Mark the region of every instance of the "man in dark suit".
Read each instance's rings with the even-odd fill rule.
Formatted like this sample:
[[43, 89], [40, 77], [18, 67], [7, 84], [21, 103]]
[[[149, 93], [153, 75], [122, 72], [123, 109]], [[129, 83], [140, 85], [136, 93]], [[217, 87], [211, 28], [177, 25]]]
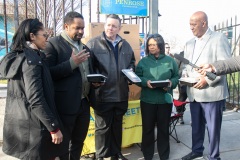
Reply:
[[67, 135], [64, 135], [70, 143], [66, 148], [66, 153], [59, 158], [62, 160], [79, 160], [81, 152], [83, 147], [83, 143], [87, 134], [90, 118], [90, 108], [89, 99], [90, 85], [87, 79], [86, 75], [91, 72], [91, 61], [87, 59], [89, 58], [89, 53], [87, 47], [81, 43], [81, 39], [84, 33], [84, 26], [85, 28], [84, 20], [82, 15], [76, 12], [68, 12], [64, 18], [64, 30], [60, 35], [50, 39], [46, 47], [45, 51], [46, 55], [46, 59], [49, 64], [51, 74], [54, 82], [55, 92], [55, 99], [57, 108], [61, 119], [64, 125], [65, 131]]

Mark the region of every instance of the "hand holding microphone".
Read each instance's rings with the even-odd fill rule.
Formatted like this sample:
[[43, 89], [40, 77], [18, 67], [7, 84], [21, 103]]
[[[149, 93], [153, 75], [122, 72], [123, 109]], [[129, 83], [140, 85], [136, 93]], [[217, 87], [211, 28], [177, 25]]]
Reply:
[[[193, 68], [200, 69], [201, 69], [201, 68], [190, 62], [188, 62], [190, 61], [186, 59], [178, 54], [174, 54], [174, 57], [185, 64], [187, 64], [193, 67]], [[217, 76], [213, 73], [209, 72], [206, 72], [206, 76], [211, 80], [215, 80]]]

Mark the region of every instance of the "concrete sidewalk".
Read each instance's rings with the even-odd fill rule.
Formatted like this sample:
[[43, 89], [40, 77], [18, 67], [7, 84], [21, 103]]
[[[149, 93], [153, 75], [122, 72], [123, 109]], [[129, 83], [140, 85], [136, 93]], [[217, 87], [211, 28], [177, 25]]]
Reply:
[[[221, 157], [222, 160], [240, 160], [240, 113], [228, 110], [224, 112], [222, 128], [221, 137], [220, 151]], [[178, 137], [181, 142], [180, 143], [176, 143], [176, 141], [172, 138], [170, 138], [170, 148], [171, 148], [169, 160], [178, 160], [182, 157], [191, 152], [191, 132], [190, 117], [189, 106], [187, 106], [187, 110], [185, 112], [184, 118], [185, 124], [183, 125], [178, 125], [177, 128]], [[141, 152], [139, 147], [137, 145], [131, 146], [133, 147], [123, 149], [123, 153], [130, 159], [128, 160], [137, 160], [144, 159]], [[200, 160], [207, 160], [208, 148], [208, 140], [207, 131], [206, 133], [204, 145], [205, 147], [204, 153], [204, 157]], [[155, 155], [153, 160], [159, 160], [159, 157], [155, 146]]]
[[7, 93], [7, 84], [1, 84], [0, 82], [0, 98], [5, 98]]
[[[224, 112], [222, 128], [220, 149], [221, 155], [222, 160], [240, 160], [240, 113], [228, 110]], [[190, 152], [191, 152], [191, 132], [190, 117], [189, 106], [187, 106], [184, 116], [185, 125], [178, 125], [177, 128], [178, 137], [181, 142], [177, 143], [174, 139], [170, 138], [171, 150], [169, 160], [177, 160]], [[123, 154], [130, 160], [144, 160], [141, 150], [137, 144], [135, 144], [130, 147], [122, 149]], [[5, 104], [5, 98], [0, 98], [0, 141], [2, 141], [2, 129]], [[1, 150], [2, 150], [0, 145], [0, 160], [16, 160], [16, 158], [11, 157], [4, 154]], [[206, 135], [205, 144], [204, 157], [200, 160], [205, 160], [208, 153], [208, 144], [207, 133]], [[155, 149], [155, 155], [153, 160], [159, 160], [156, 148]], [[108, 160], [111, 158], [106, 158]]]

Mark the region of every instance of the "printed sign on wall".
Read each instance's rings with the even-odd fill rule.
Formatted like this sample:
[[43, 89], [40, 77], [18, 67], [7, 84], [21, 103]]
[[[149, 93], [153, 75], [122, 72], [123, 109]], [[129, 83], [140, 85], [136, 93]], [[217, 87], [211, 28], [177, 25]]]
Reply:
[[[122, 136], [122, 147], [127, 147], [135, 143], [141, 143], [142, 137], [142, 121], [140, 105], [140, 100], [135, 100], [133, 101], [129, 101], [128, 104], [128, 109], [124, 116], [123, 115]], [[85, 140], [83, 148], [81, 155], [85, 155], [87, 154], [94, 153], [95, 151], [95, 120], [94, 111], [91, 107], [90, 114], [91, 112], [90, 119], [90, 123], [86, 139]]]
[[147, 0], [101, 0], [100, 3], [100, 13], [103, 14], [117, 14], [126, 15], [143, 16], [147, 16], [147, 7], [148, 5]]

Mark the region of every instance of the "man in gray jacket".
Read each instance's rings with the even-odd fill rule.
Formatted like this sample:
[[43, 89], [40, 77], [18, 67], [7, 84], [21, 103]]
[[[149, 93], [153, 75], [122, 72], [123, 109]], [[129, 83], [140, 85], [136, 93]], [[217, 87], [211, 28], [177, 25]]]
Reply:
[[104, 27], [105, 31], [100, 35], [90, 40], [87, 45], [91, 51], [91, 55], [94, 73], [104, 74], [107, 78], [106, 82], [100, 87], [95, 90], [96, 98], [96, 105], [94, 106], [95, 120], [95, 140], [96, 156], [97, 160], [103, 160], [104, 157], [111, 157], [111, 160], [128, 160], [121, 153], [122, 131], [122, 124], [123, 116], [126, 112], [128, 107], [128, 82], [126, 78], [121, 71], [123, 69], [130, 69], [134, 70], [135, 59], [133, 51], [131, 47], [127, 41], [121, 38], [118, 34], [120, 30], [121, 26], [121, 21], [119, 17], [114, 14], [110, 14], [107, 19]]
[[[192, 152], [182, 158], [182, 160], [190, 160], [202, 157], [204, 148], [203, 144], [205, 136], [205, 128], [207, 127], [208, 134], [209, 138], [209, 151], [208, 160], [220, 160], [219, 147], [220, 141], [220, 137], [222, 118], [222, 114], [223, 108], [225, 104], [225, 100], [228, 96], [228, 91], [227, 84], [225, 76], [219, 76], [213, 81], [204, 76], [200, 75], [192, 66], [188, 65], [186, 67], [187, 74], [189, 77], [198, 79], [198, 82], [192, 87], [187, 87], [187, 92], [188, 98], [190, 102], [190, 106], [192, 126]], [[211, 31], [208, 25], [208, 19], [206, 13], [199, 11], [191, 15], [190, 22], [190, 28], [192, 32], [195, 37], [186, 43], [184, 54], [184, 58], [188, 59], [192, 64], [199, 65], [205, 63], [212, 63], [219, 60], [224, 60], [230, 57], [230, 46], [228, 41], [225, 35], [221, 33]]]

